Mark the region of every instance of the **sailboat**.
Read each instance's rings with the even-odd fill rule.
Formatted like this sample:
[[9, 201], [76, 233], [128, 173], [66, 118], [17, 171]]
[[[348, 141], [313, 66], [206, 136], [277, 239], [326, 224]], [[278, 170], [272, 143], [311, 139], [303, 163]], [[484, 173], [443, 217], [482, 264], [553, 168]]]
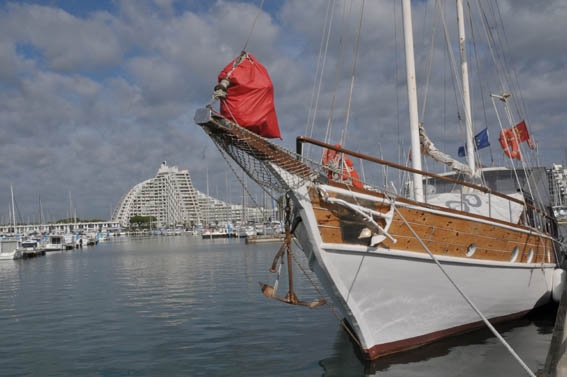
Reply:
[[[263, 69], [254, 56], [244, 51], [221, 72], [214, 96], [220, 103], [220, 112], [211, 105], [197, 110], [194, 120], [210, 137], [224, 156], [230, 158], [264, 189], [284, 193], [286, 199], [285, 240], [272, 265], [273, 272], [279, 258], [287, 254], [288, 268], [291, 272], [291, 239], [296, 239], [326, 293], [342, 314], [346, 327], [367, 360], [427, 344], [439, 339], [483, 326], [488, 319], [492, 323], [518, 317], [549, 301], [555, 287], [560, 287], [563, 274], [559, 268], [559, 247], [556, 222], [547, 203], [542, 203], [532, 189], [547, 179], [544, 169], [477, 168], [474, 158], [473, 130], [467, 129], [468, 164], [464, 164], [449, 158], [436, 150], [420, 126], [418, 119], [410, 1], [402, 0], [405, 45], [412, 160], [412, 167], [371, 156], [333, 144], [302, 136], [297, 138], [295, 152], [269, 140], [280, 136], [270, 108], [273, 104], [268, 80], [263, 75], [260, 84], [265, 90], [254, 88], [251, 95], [265, 94], [267, 110], [258, 108], [258, 100], [252, 106], [237, 96], [242, 94], [242, 85], [249, 85], [244, 70], [253, 69], [258, 77]], [[376, 165], [411, 175], [412, 179], [404, 186], [395, 188], [368, 183], [353, 172], [352, 160]], [[295, 294], [290, 272], [289, 291], [285, 297], [277, 296], [274, 287], [265, 284], [261, 287], [265, 295], [289, 303], [317, 307], [326, 301], [303, 302]], [[456, 169], [450, 173], [436, 174], [421, 167], [421, 150]], [[325, 161], [314, 161], [304, 154], [304, 144], [322, 149]], [[471, 120], [469, 104], [465, 109], [465, 119]], [[462, 71], [466, 77], [466, 60], [462, 59]], [[458, 1], [460, 19], [462, 23], [462, 4]], [[469, 91], [464, 77], [463, 92]]]
[[10, 216], [13, 227], [14, 239], [0, 240], [0, 260], [11, 260], [18, 259], [22, 258], [22, 252], [19, 248], [19, 242], [17, 238], [16, 229], [15, 207], [13, 189], [11, 185], [11, 197]]

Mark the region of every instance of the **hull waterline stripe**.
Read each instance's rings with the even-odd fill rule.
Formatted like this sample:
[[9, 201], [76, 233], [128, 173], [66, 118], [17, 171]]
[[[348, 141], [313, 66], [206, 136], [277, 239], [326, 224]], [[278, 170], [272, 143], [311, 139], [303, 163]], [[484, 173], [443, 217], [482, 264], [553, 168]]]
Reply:
[[[484, 327], [484, 321], [475, 322], [454, 327], [407, 339], [376, 345], [362, 351], [368, 360], [374, 360], [378, 358], [399, 352], [414, 349], [447, 337], [472, 331]], [[531, 311], [528, 310], [499, 317], [491, 318], [491, 323], [498, 323], [522, 317]]]

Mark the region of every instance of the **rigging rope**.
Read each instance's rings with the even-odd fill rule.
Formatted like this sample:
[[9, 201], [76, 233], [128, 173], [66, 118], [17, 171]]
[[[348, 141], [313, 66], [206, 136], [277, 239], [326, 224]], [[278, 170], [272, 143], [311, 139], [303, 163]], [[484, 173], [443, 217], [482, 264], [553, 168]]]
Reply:
[[[213, 143], [219, 151], [221, 155], [231, 170], [235, 175], [237, 179], [250, 198], [251, 198], [256, 208], [261, 208], [245, 184], [240, 178], [230, 161], [227, 157], [225, 151], [216, 144], [218, 143]], [[267, 192], [268, 191], [264, 189], [262, 190], [269, 195], [273, 200], [277, 201], [277, 200], [271, 193]]]
[[[325, 22], [326, 34], [323, 33], [322, 37], [316, 73], [316, 77], [313, 89], [313, 95], [315, 95], [315, 86], [317, 86], [315, 101], [313, 105], [313, 96], [312, 99], [310, 109], [310, 117], [308, 117], [309, 134], [311, 138], [313, 135], [318, 108], [319, 101], [325, 70], [329, 44], [334, 17], [334, 0], [329, 3], [326, 12], [326, 17]], [[307, 152], [307, 156], [310, 156], [311, 150], [311, 146], [309, 146], [309, 150]]]
[[[217, 149], [218, 149], [221, 154], [221, 155], [229, 167], [234, 174], [241, 185], [248, 195], [252, 200], [256, 208], [260, 208], [259, 204], [257, 202], [250, 192], [245, 184], [240, 178], [238, 174], [231, 163], [230, 162], [226, 155], [226, 153], [217, 143], [213, 143]], [[229, 106], [226, 106], [226, 107], [230, 113], [231, 116], [236, 124], [238, 125], [235, 118], [231, 111]], [[267, 194], [273, 199], [277, 201], [277, 199], [270, 193]], [[265, 188], [263, 191], [266, 192]]]
[[[523, 108], [525, 107], [519, 86], [517, 78], [508, 67], [505, 51], [502, 45], [507, 41], [507, 38], [503, 26], [502, 16], [497, 1], [496, 3], [496, 11], [492, 8], [492, 14], [497, 14], [500, 20], [499, 24], [504, 41], [496, 38], [493, 32], [494, 28], [490, 27], [487, 15], [480, 1], [477, 1], [478, 10], [482, 17], [483, 25], [490, 49], [494, 64], [503, 72], [502, 76], [506, 79], [506, 82], [499, 76], [501, 88], [504, 94], [506, 90], [505, 83], [513, 84], [516, 87], [514, 99], [517, 96]], [[521, 163], [529, 192], [533, 198], [538, 200], [538, 202], [543, 203], [543, 197], [537, 184], [533, 190], [528, 173], [528, 166], [536, 166], [537, 161], [533, 161], [533, 154], [527, 152], [520, 141], [519, 144], [522, 158]], [[510, 126], [516, 125], [510, 110], [508, 101], [504, 100]], [[526, 119], [522, 115], [522, 111], [515, 100], [513, 104], [516, 110], [516, 113], [520, 119]], [[500, 40], [501, 48], [495, 51], [492, 47], [497, 45]], [[517, 170], [512, 160], [512, 169]], [[501, 129], [503, 128], [501, 123]]]
[[349, 123], [350, 111], [352, 100], [352, 95], [354, 87], [354, 82], [356, 74], [356, 69], [360, 40], [363, 18], [364, 12], [365, 0], [363, 0], [362, 3], [359, 22], [358, 29], [355, 46], [352, 69], [350, 86], [347, 106], [346, 115], [345, 125], [343, 134], [341, 142], [343, 146], [346, 144], [346, 137]]
[[429, 54], [426, 65], [426, 80], [425, 87], [423, 91], [423, 99], [421, 113], [420, 118], [423, 122], [428, 97], [430, 82], [433, 59], [433, 55], [435, 50], [436, 32], [438, 23], [438, 19], [436, 18], [432, 32], [430, 45]]
[[[328, 30], [328, 23], [332, 21], [332, 17], [329, 16], [332, 2], [329, 2], [325, 13], [325, 19], [320, 42], [319, 50], [316, 62], [317, 62], [315, 72], [313, 76], [313, 83], [310, 103], [308, 109], [307, 119], [305, 131], [306, 135], [312, 136], [314, 126], [312, 121], [316, 115], [321, 82], [322, 78], [320, 73], [322, 69], [322, 61], [326, 56], [325, 39], [328, 44]], [[327, 34], [327, 40], [325, 37]]]
[[331, 144], [331, 136], [332, 126], [334, 119], [334, 112], [336, 101], [338, 88], [340, 81], [340, 76], [342, 68], [343, 63], [344, 49], [344, 34], [346, 19], [346, 2], [344, 2], [343, 7], [339, 37], [339, 53], [337, 58], [337, 62], [335, 70], [335, 78], [334, 87], [332, 91], [332, 97], [329, 110], [329, 114], [325, 134], [324, 141]]
[[[456, 86], [455, 90], [456, 95], [457, 109], [459, 108], [459, 99], [464, 109], [464, 92], [461, 80], [459, 75], [455, 56], [451, 47], [451, 41], [449, 37], [449, 33], [444, 11], [442, 5], [440, 4], [440, 0], [436, 0], [436, 5], [438, 8], [440, 13], [445, 39], [450, 60], [450, 65], [453, 72], [453, 85]], [[464, 111], [466, 117], [471, 115], [466, 113]], [[460, 129], [462, 133], [462, 129], [460, 128]], [[472, 124], [472, 121], [469, 123]], [[460, 114], [460, 112], [457, 113]]]
[[[473, 44], [473, 48], [478, 76], [481, 77], [481, 62], [479, 57], [475, 34], [473, 24], [473, 20], [469, 2], [467, 2], [467, 6], [469, 11], [469, 22], [471, 34], [471, 39]], [[483, 84], [483, 80], [478, 79], [478, 82], [481, 95], [480, 96], [483, 111], [485, 127], [488, 128], [488, 119], [485, 98], [485, 93], [486, 91]], [[492, 146], [489, 144], [488, 148], [490, 153], [491, 166], [494, 166], [494, 159], [493, 155]], [[475, 148], [476, 158], [480, 163], [480, 154]], [[486, 184], [483, 177], [484, 184]]]
[[261, 0], [258, 10], [251, 26], [249, 32], [248, 36], [246, 40], [243, 48], [242, 51], [246, 51], [247, 50], [247, 46], [250, 39], [255, 26], [260, 14], [261, 14], [263, 5], [264, 4], [264, 0]]

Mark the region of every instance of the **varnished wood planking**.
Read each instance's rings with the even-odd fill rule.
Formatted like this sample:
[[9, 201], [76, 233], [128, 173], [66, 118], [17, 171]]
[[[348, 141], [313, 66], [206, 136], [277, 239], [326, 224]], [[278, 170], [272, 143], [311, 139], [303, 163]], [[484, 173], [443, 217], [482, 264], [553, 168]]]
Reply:
[[[463, 219], [449, 217], [412, 208], [397, 207], [402, 215], [427, 246], [434, 254], [461, 257], [465, 256], [468, 246], [472, 244], [476, 244], [476, 252], [469, 258], [499, 261], [509, 261], [516, 246], [520, 249], [516, 262], [526, 262], [533, 248], [532, 263], [546, 261], [548, 251], [551, 247], [551, 241], [541, 237], [485, 223]], [[323, 202], [315, 190], [311, 190], [310, 193], [322, 240], [328, 243], [368, 244], [368, 239], [360, 240], [353, 236], [353, 230], [365, 228], [365, 224], [350, 211], [342, 206]], [[424, 253], [423, 246], [413, 235], [403, 220], [396, 214], [388, 231], [398, 242], [394, 245], [392, 241], [386, 240], [380, 245], [384, 247]], [[355, 204], [368, 206], [374, 210], [386, 213], [390, 207], [375, 202], [358, 200]], [[354, 202], [346, 196], [330, 193], [330, 195], [350, 202]], [[347, 228], [351, 230], [349, 236], [345, 238], [345, 232]], [[374, 219], [378, 222], [383, 226], [385, 222], [381, 219]]]

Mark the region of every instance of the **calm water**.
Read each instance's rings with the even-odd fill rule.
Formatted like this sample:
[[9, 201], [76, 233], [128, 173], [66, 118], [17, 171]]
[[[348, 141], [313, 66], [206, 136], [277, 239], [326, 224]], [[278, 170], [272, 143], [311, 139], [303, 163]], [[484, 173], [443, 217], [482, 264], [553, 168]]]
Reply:
[[[44, 257], [28, 260], [0, 262], [0, 376], [361, 376], [483, 376], [524, 375], [523, 371], [497, 340], [487, 331], [479, 331], [366, 365], [358, 359], [354, 347], [327, 306], [311, 310], [266, 299], [259, 290], [258, 281], [273, 283], [274, 276], [267, 272], [279, 244], [247, 245], [238, 240], [200, 240], [189, 236], [144, 238], [121, 238], [77, 251], [51, 253]], [[548, 313], [500, 327], [504, 336], [534, 372], [543, 367], [553, 327], [553, 313]], [[312, 299], [315, 295], [308, 282], [297, 272], [296, 282], [299, 298]]]

